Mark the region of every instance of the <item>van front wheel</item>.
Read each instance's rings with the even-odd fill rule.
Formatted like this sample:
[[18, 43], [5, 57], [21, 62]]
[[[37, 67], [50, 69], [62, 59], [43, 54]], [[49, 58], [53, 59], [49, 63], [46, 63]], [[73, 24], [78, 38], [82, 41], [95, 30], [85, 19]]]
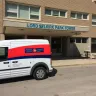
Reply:
[[37, 67], [39, 68], [36, 68], [33, 74], [34, 78], [37, 80], [42, 80], [46, 78], [47, 74], [46, 69], [42, 67]]

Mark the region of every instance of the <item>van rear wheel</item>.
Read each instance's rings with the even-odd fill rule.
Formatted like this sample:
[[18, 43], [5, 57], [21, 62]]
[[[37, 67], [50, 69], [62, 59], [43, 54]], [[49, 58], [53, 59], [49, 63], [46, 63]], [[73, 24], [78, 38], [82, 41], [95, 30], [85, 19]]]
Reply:
[[33, 77], [37, 80], [42, 80], [46, 78], [47, 77], [47, 73], [45, 68], [43, 67], [39, 67], [37, 68], [36, 68], [33, 74]]

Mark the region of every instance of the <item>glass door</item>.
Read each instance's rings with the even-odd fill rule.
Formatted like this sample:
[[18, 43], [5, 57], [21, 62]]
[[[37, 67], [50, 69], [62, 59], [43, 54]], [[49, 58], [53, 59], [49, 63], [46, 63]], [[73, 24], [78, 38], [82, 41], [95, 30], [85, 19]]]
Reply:
[[62, 38], [60, 37], [54, 37], [52, 38], [51, 39], [51, 44], [52, 54], [54, 54], [61, 55], [62, 53]]

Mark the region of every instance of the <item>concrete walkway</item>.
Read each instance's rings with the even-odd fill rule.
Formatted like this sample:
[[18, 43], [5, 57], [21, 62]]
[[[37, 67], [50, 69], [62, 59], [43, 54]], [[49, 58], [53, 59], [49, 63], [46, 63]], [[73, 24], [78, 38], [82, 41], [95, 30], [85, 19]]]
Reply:
[[83, 65], [96, 64], [96, 59], [67, 59], [63, 60], [53, 60], [52, 62], [52, 66], [55, 67], [69, 66], [78, 65]]

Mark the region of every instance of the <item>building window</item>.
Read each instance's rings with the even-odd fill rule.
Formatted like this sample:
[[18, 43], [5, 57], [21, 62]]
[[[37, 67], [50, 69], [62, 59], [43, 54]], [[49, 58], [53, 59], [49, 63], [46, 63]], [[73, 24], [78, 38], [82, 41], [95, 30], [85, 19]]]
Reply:
[[66, 17], [66, 11], [60, 11], [60, 16], [65, 17]]
[[76, 18], [76, 14], [72, 12], [71, 14], [71, 18]]
[[30, 19], [39, 19], [39, 14], [40, 8], [38, 7], [30, 7]]
[[23, 19], [35, 19], [39, 20], [40, 18], [40, 7], [32, 6], [20, 5], [16, 4], [18, 5], [14, 4], [7, 3], [6, 7], [7, 5], [6, 10], [6, 17], [13, 17]]
[[82, 14], [78, 13], [77, 14], [77, 19], [82, 19]]
[[96, 27], [96, 15], [92, 15], [92, 25], [95, 25]]
[[82, 38], [79, 37], [75, 38], [70, 38], [70, 43], [87, 43], [88, 38]]
[[76, 19], [88, 20], [88, 14], [87, 13], [75, 12], [71, 12], [71, 18]]
[[83, 19], [88, 19], [88, 14], [83, 14]]
[[81, 38], [76, 38], [76, 43], [81, 43]]
[[59, 16], [59, 11], [55, 10], [53, 10], [53, 14], [51, 15], [55, 16]]
[[17, 17], [17, 13], [18, 9], [17, 11], [17, 5], [15, 4], [7, 4], [6, 9], [6, 16], [9, 17]]
[[19, 18], [25, 19], [29, 19], [29, 7], [28, 6], [20, 5], [19, 8]]
[[92, 38], [91, 43], [91, 51], [92, 53], [96, 53], [96, 38]]
[[75, 42], [75, 38], [70, 38], [70, 43], [74, 43]]
[[87, 43], [88, 38], [82, 38], [82, 43]]
[[66, 14], [67, 16], [67, 11], [65, 10], [57, 10], [59, 9], [55, 10], [57, 9], [53, 10], [55, 9], [45, 8], [45, 15], [52, 16], [63, 17], [67, 17]]
[[45, 12], [46, 15], [52, 15], [52, 11], [50, 9], [46, 9]]

